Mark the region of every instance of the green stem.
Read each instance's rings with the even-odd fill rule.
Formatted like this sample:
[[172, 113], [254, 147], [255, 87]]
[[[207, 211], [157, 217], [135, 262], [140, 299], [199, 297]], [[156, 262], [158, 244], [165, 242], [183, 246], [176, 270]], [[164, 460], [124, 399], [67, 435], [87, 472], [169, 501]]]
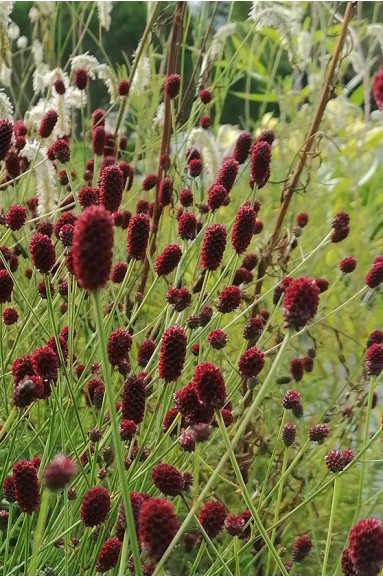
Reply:
[[[42, 496], [36, 527], [34, 534], [34, 540], [32, 557], [29, 572], [30, 575], [36, 575], [38, 568], [38, 559], [40, 551], [43, 534], [49, 510], [50, 493], [49, 490], [44, 490]], [[27, 569], [25, 569], [25, 575], [28, 575]]]
[[333, 494], [331, 510], [328, 530], [327, 535], [324, 558], [322, 570], [322, 576], [326, 575], [332, 536], [332, 531], [336, 512], [340, 489], [341, 480], [337, 473], [334, 482]]

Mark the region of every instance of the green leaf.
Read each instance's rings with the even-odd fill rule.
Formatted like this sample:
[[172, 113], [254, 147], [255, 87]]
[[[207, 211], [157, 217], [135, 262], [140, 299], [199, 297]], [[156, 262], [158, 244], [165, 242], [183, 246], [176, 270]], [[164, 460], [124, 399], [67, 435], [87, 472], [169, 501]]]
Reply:
[[243, 92], [238, 92], [230, 91], [230, 93], [239, 98], [256, 102], [278, 102], [279, 100], [278, 96], [272, 93], [260, 94], [254, 94]]
[[361, 85], [354, 91], [353, 92], [349, 98], [350, 102], [355, 105], [360, 106], [363, 104], [364, 100], [364, 89], [363, 85]]

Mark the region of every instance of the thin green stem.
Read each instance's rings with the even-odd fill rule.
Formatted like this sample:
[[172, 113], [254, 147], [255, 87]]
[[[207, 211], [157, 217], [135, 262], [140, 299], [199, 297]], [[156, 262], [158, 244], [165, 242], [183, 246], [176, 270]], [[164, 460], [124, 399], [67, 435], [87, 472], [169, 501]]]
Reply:
[[327, 568], [332, 537], [333, 526], [336, 513], [337, 505], [339, 497], [340, 490], [341, 478], [336, 473], [334, 482], [333, 495], [331, 508], [329, 524], [327, 533], [327, 537], [324, 556], [322, 571], [322, 576], [327, 576]]

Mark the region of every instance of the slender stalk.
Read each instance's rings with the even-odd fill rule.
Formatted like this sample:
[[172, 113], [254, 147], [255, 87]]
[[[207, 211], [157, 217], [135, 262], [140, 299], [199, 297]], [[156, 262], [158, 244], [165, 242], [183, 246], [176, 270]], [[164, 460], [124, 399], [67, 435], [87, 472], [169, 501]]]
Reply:
[[340, 488], [341, 480], [338, 474], [336, 473], [334, 483], [333, 494], [331, 510], [326, 543], [323, 563], [322, 572], [322, 576], [326, 576], [330, 549], [331, 543], [333, 526], [337, 507], [338, 500], [340, 492]]

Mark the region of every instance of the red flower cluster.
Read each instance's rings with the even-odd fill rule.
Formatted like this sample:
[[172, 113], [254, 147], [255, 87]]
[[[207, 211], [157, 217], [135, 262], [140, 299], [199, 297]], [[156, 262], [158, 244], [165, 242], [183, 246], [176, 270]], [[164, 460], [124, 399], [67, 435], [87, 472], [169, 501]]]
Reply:
[[164, 494], [170, 496], [176, 496], [182, 494], [184, 489], [184, 482], [182, 474], [173, 466], [169, 464], [159, 464], [153, 468], [152, 473], [152, 478], [155, 486]]
[[146, 383], [144, 377], [140, 375], [134, 375], [128, 377], [124, 385], [122, 400], [122, 416], [124, 420], [133, 420], [137, 425], [141, 423], [144, 417], [146, 398]]
[[149, 238], [150, 228], [150, 222], [149, 217], [145, 214], [141, 213], [134, 216], [130, 219], [128, 227], [127, 248], [128, 255], [133, 259], [142, 260], [145, 258], [146, 250]]
[[226, 517], [226, 509], [224, 505], [218, 501], [214, 500], [205, 504], [200, 513], [198, 517], [200, 523], [206, 532], [208, 536], [212, 539], [216, 537], [221, 531], [223, 529]]
[[106, 209], [112, 212], [117, 212], [120, 206], [124, 187], [123, 174], [118, 165], [115, 163], [104, 168], [101, 173], [100, 184], [100, 192], [99, 199], [101, 204], [103, 204]]
[[111, 504], [109, 492], [104, 488], [96, 486], [85, 493], [80, 510], [81, 518], [84, 526], [89, 527], [97, 526], [102, 523], [107, 519], [110, 509]]
[[283, 307], [283, 313], [285, 320], [287, 326], [293, 328], [298, 331], [313, 319], [317, 311], [319, 300], [319, 290], [314, 280], [308, 277], [298, 277], [290, 282], [285, 292]]
[[39, 502], [39, 484], [36, 469], [31, 461], [21, 460], [14, 465], [12, 479], [13, 477], [14, 496], [21, 510], [29, 515], [38, 510]]
[[256, 185], [258, 189], [263, 188], [270, 178], [271, 146], [266, 140], [256, 141], [251, 151], [250, 172], [250, 187], [252, 188]]
[[117, 329], [111, 333], [108, 340], [107, 349], [109, 362], [114, 366], [118, 366], [126, 361], [128, 355], [130, 351], [132, 344], [132, 338], [128, 331], [123, 329]]
[[225, 226], [220, 224], [216, 224], [214, 225], [210, 225], [207, 229], [203, 241], [201, 253], [201, 265], [204, 270], [215, 271], [220, 266], [226, 246], [226, 241], [227, 235]]
[[231, 240], [232, 245], [237, 254], [240, 254], [246, 251], [251, 241], [256, 221], [257, 214], [248, 201], [239, 209], [236, 215], [233, 228]]
[[153, 563], [158, 562], [171, 542], [178, 530], [179, 526], [173, 506], [166, 499], [151, 498], [144, 501], [140, 508], [138, 520], [139, 534], [140, 541], [144, 549]]
[[214, 364], [210, 362], [203, 362], [195, 368], [193, 376], [193, 385], [194, 389], [197, 394], [199, 399], [202, 403], [215, 409], [219, 409], [224, 407], [226, 400], [226, 388], [224, 378], [220, 369]]
[[186, 334], [183, 328], [178, 326], [171, 326], [164, 332], [161, 343], [159, 366], [159, 377], [167, 382], [176, 381], [180, 376], [182, 372], [186, 355], [186, 343], [187, 341]]
[[181, 259], [182, 255], [182, 251], [180, 246], [176, 244], [171, 244], [166, 247], [160, 255], [156, 259], [154, 268], [158, 276], [165, 276], [171, 273], [178, 265]]
[[380, 573], [383, 566], [383, 525], [381, 521], [375, 518], [361, 519], [356, 525], [352, 527], [349, 533], [349, 545], [346, 551], [348, 555], [342, 557], [342, 566], [347, 561], [348, 568], [354, 570], [348, 574], [353, 575], [374, 576]]

